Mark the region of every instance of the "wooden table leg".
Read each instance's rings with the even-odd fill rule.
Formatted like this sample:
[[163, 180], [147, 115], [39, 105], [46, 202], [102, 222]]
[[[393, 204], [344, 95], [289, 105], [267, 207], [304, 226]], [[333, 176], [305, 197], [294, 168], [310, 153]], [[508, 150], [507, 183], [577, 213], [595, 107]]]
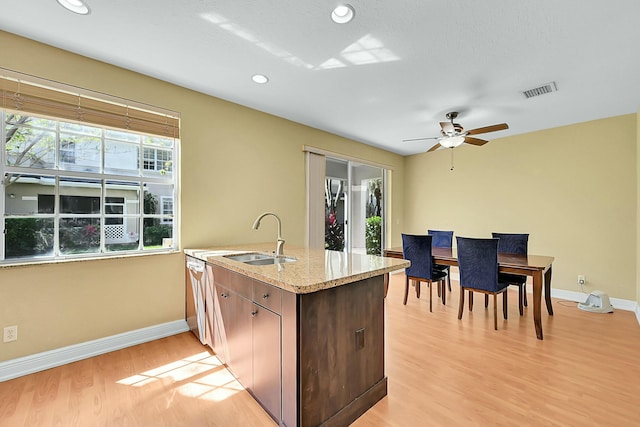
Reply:
[[536, 270], [533, 276], [533, 311], [534, 323], [536, 331], [537, 338], [541, 340], [543, 339], [543, 335], [541, 319], [541, 301], [543, 284], [543, 276], [542, 271]]
[[544, 275], [545, 287], [545, 300], [547, 308], [548, 314], [550, 315], [554, 315], [553, 311], [551, 297], [551, 284], [552, 268], [550, 265], [547, 271], [546, 271]]

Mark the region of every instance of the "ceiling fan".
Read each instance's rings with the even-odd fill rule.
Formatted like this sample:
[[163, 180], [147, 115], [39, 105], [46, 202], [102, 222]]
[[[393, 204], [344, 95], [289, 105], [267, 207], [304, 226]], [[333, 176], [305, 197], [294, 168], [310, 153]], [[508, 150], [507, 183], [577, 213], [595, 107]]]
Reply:
[[489, 141], [469, 136], [508, 129], [508, 125], [505, 123], [488, 126], [465, 131], [462, 125], [453, 122], [458, 116], [459, 112], [450, 112], [445, 115], [449, 122], [440, 122], [441, 130], [441, 136], [433, 137], [427, 137], [408, 139], [404, 139], [403, 142], [415, 141], [420, 140], [437, 139], [439, 142], [432, 147], [426, 152], [431, 152], [436, 150], [441, 147], [450, 148], [455, 148], [463, 143], [467, 143], [472, 145], [481, 146]]

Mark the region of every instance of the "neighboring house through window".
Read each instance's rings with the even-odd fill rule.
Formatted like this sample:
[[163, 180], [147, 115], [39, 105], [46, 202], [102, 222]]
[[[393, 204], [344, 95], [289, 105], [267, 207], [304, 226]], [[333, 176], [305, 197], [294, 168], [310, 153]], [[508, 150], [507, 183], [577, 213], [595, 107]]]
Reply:
[[60, 161], [64, 163], [71, 163], [71, 164], [75, 163], [75, 142], [71, 141], [62, 141], [60, 148]]
[[170, 150], [155, 148], [144, 148], [143, 168], [148, 171], [168, 172], [172, 170], [172, 153]]
[[161, 199], [161, 210], [162, 218], [161, 222], [167, 224], [173, 223], [173, 198], [171, 197], [163, 196]]

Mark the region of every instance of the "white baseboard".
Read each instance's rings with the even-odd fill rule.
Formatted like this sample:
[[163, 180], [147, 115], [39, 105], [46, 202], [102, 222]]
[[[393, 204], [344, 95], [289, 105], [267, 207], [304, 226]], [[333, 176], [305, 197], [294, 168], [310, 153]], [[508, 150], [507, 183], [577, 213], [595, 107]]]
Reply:
[[[585, 302], [589, 294], [579, 292], [556, 289], [552, 289], [552, 297], [557, 298], [578, 302]], [[627, 300], [615, 298], [610, 298], [611, 305], [616, 309], [635, 312], [637, 317], [639, 312], [638, 308], [638, 304], [634, 301]], [[638, 319], [640, 324], [640, 316]]]
[[[610, 298], [611, 305], [616, 309], [627, 311], [631, 311], [635, 313], [639, 326], [640, 324], [640, 307], [637, 302], [629, 300], [614, 298]], [[552, 287], [552, 297], [578, 302], [585, 302], [588, 296], [586, 293], [554, 289]]]
[[15, 378], [91, 357], [169, 336], [188, 331], [189, 328], [185, 320], [178, 320], [148, 327], [90, 341], [2, 362], [0, 362], [0, 382], [6, 381]]
[[[640, 305], [634, 301], [615, 298], [610, 298], [611, 305], [616, 309], [635, 312], [638, 323], [640, 326]], [[584, 302], [587, 298], [588, 294], [579, 292], [557, 289], [552, 288], [551, 293], [553, 298], [559, 298], [571, 301], [580, 302]], [[456, 271], [452, 271], [450, 276], [452, 280], [459, 281], [459, 275]], [[532, 285], [527, 286], [527, 293], [532, 295]], [[397, 270], [391, 274], [400, 273], [404, 274], [404, 270]]]

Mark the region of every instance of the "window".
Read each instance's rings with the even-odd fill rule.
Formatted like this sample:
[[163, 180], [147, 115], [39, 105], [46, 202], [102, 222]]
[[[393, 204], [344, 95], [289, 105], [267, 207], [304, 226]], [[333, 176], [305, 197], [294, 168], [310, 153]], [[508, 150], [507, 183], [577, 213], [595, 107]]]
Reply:
[[172, 224], [173, 214], [173, 198], [164, 196], [161, 199], [161, 203], [162, 223], [168, 224]]
[[0, 126], [0, 228], [0, 263], [23, 262], [101, 256], [113, 253], [130, 254], [173, 249], [177, 222], [173, 207], [177, 181], [176, 158], [179, 139], [179, 115], [174, 112], [25, 75], [0, 68]]
[[62, 141], [60, 149], [60, 161], [64, 163], [75, 163], [75, 142], [69, 141]]
[[0, 134], [3, 145], [0, 154], [0, 197], [4, 233], [0, 235], [0, 262], [31, 261], [158, 251], [172, 249], [175, 235], [174, 206], [176, 184], [175, 157], [178, 139], [60, 119], [6, 109], [0, 111], [3, 125]]
[[143, 169], [147, 171], [156, 171], [160, 173], [165, 173], [171, 171], [172, 161], [172, 154], [170, 150], [157, 148], [144, 148]]

